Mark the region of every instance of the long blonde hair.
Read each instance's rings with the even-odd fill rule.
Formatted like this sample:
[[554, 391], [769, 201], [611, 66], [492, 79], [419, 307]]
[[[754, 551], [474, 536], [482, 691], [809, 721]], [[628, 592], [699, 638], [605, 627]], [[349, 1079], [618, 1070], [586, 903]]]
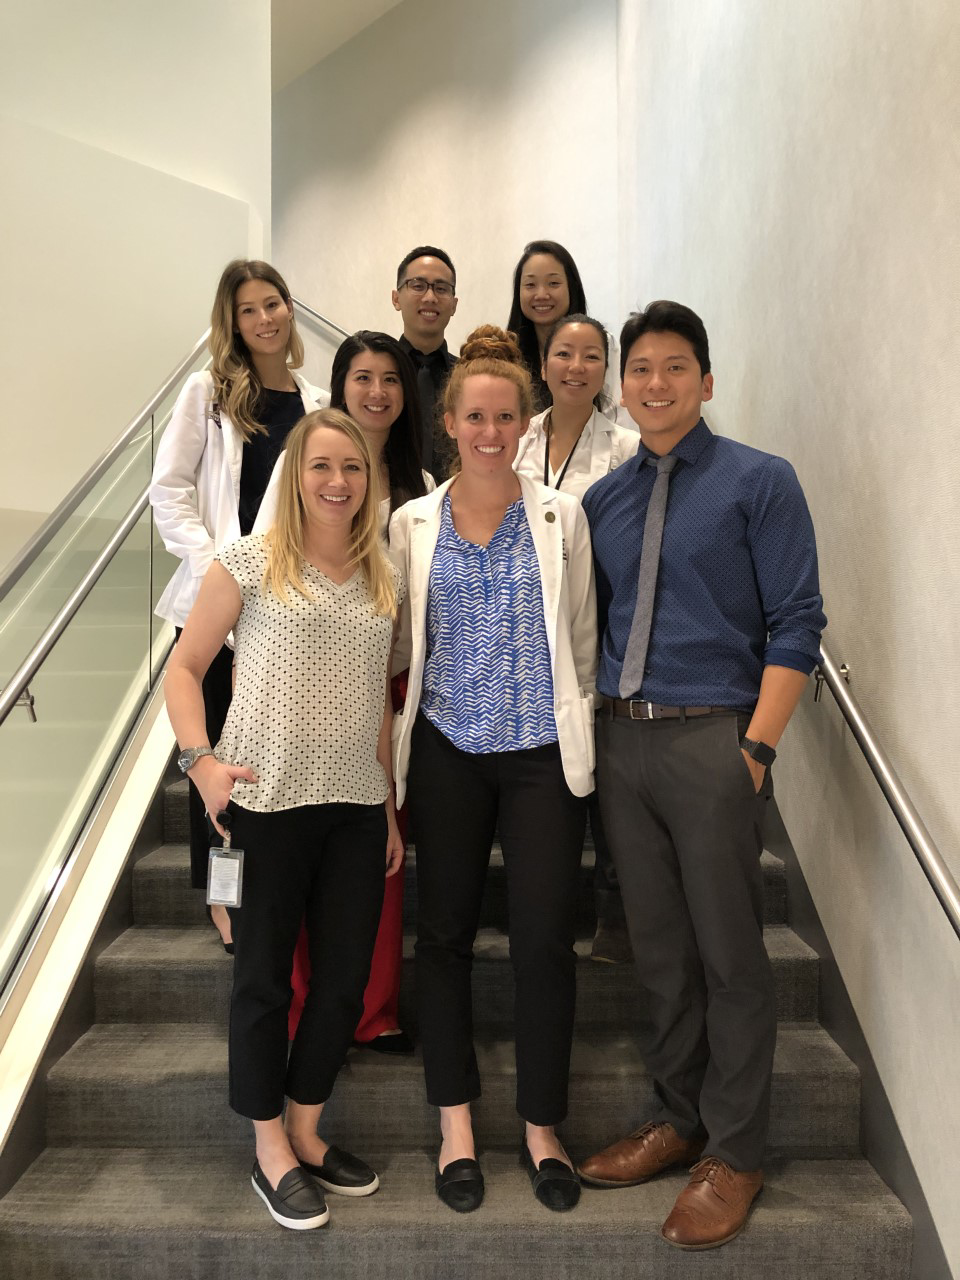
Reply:
[[286, 588], [291, 587], [307, 599], [314, 599], [302, 577], [304, 514], [301, 475], [307, 442], [315, 427], [327, 427], [339, 431], [349, 437], [363, 463], [367, 479], [366, 493], [351, 526], [350, 563], [361, 569], [376, 613], [396, 617], [397, 603], [394, 572], [383, 552], [379, 531], [379, 508], [381, 497], [378, 469], [373, 466], [369, 447], [358, 424], [343, 411], [322, 408], [304, 416], [290, 432], [283, 455], [274, 522], [266, 536], [268, 558], [262, 585], [264, 592], [271, 591], [284, 602], [290, 601]]
[[[237, 331], [235, 317], [236, 294], [241, 285], [252, 280], [261, 280], [273, 286], [287, 305], [292, 306], [291, 294], [280, 273], [268, 263], [258, 260], [235, 259], [226, 266], [219, 281], [211, 315], [211, 333], [209, 341], [214, 385], [213, 401], [221, 410], [225, 411], [245, 444], [256, 433], [265, 433], [265, 429], [254, 418], [254, 410], [262, 391], [262, 385], [245, 344]], [[288, 368], [298, 369], [304, 362], [303, 344], [291, 314], [289, 336], [286, 354]]]

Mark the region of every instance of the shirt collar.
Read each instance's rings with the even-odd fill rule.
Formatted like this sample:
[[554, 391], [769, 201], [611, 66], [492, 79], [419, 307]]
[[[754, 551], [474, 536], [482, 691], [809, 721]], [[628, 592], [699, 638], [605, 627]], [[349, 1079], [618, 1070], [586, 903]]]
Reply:
[[448, 360], [448, 349], [445, 339], [437, 349], [429, 353], [424, 353], [417, 348], [403, 335], [399, 338], [399, 344], [411, 357], [416, 365], [428, 366], [442, 361], [445, 367]]
[[[701, 416], [696, 425], [669, 451], [679, 460], [688, 465], [696, 463], [707, 446], [713, 438], [713, 434]], [[655, 459], [659, 456], [648, 449], [641, 441], [636, 464], [638, 471], [648, 458]]]

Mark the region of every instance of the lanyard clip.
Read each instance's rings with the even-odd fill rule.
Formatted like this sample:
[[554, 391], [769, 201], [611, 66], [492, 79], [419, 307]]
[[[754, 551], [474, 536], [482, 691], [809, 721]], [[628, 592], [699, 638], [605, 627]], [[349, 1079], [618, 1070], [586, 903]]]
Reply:
[[223, 848], [228, 851], [231, 847], [231, 829], [232, 816], [229, 810], [224, 809], [219, 812], [216, 817], [217, 822], [224, 828], [225, 834], [223, 838]]

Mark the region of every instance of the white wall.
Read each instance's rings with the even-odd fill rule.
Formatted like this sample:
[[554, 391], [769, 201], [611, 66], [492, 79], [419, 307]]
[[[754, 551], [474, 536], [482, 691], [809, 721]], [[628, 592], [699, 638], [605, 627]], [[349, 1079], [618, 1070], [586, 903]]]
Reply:
[[[683, 6], [626, 0], [620, 5], [621, 305], [673, 296], [703, 315], [711, 338], [717, 392], [707, 417], [715, 429], [791, 458], [804, 484], [817, 526], [831, 651], [852, 667], [852, 686], [946, 857], [960, 877], [960, 718], [957, 713], [960, 660], [960, 507], [957, 496], [955, 363], [960, 319], [960, 171], [958, 167], [960, 14], [953, 0], [906, 6], [857, 0], [688, 0]], [[960, 1218], [956, 1211], [956, 1154], [960, 1146], [960, 948], [828, 694], [818, 708], [807, 697], [785, 739], [776, 778], [780, 807], [952, 1266], [960, 1274]]]
[[616, 0], [528, 0], [490, 0], [481, 6], [462, 0], [406, 0], [274, 97], [274, 257], [295, 292], [350, 331], [365, 327], [400, 333], [399, 317], [389, 302], [397, 265], [408, 249], [425, 242], [447, 249], [457, 266], [460, 307], [447, 332], [453, 350], [479, 322], [505, 323], [509, 314], [512, 271], [526, 241], [545, 236], [567, 245], [579, 265], [591, 310], [610, 325], [618, 323], [616, 262]]
[[270, 12], [266, 0], [164, 0], [88, 0], [81, 6], [34, 0], [28, 5], [4, 6], [0, 27], [0, 149], [5, 195], [0, 210], [7, 301], [0, 320], [0, 369], [5, 457], [0, 477], [0, 547], [5, 507], [47, 513], [116, 436], [206, 327], [217, 277], [230, 256], [268, 253], [270, 218]]

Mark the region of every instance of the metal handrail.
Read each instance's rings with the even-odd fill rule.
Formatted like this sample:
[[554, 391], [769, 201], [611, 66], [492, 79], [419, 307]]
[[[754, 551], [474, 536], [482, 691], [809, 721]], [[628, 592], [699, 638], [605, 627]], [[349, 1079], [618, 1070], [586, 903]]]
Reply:
[[88, 596], [148, 506], [149, 489], [147, 488], [127, 514], [71, 594], [39, 638], [24, 661], [15, 672], [0, 694], [0, 726], [4, 722], [66, 628]]
[[302, 311], [312, 319], [324, 325], [345, 338], [351, 336], [346, 330], [305, 303], [295, 297], [292, 299], [294, 306]]
[[824, 681], [834, 697], [905, 836], [944, 910], [956, 934], [960, 939], [960, 889], [885, 752], [878, 742], [839, 668], [825, 647], [821, 646], [820, 669]]
[[8, 594], [74, 512], [130, 441], [147, 423], [158, 407], [174, 388], [208, 343], [209, 328], [151, 398], [114, 442], [85, 474], [14, 558], [0, 580], [0, 602]]

